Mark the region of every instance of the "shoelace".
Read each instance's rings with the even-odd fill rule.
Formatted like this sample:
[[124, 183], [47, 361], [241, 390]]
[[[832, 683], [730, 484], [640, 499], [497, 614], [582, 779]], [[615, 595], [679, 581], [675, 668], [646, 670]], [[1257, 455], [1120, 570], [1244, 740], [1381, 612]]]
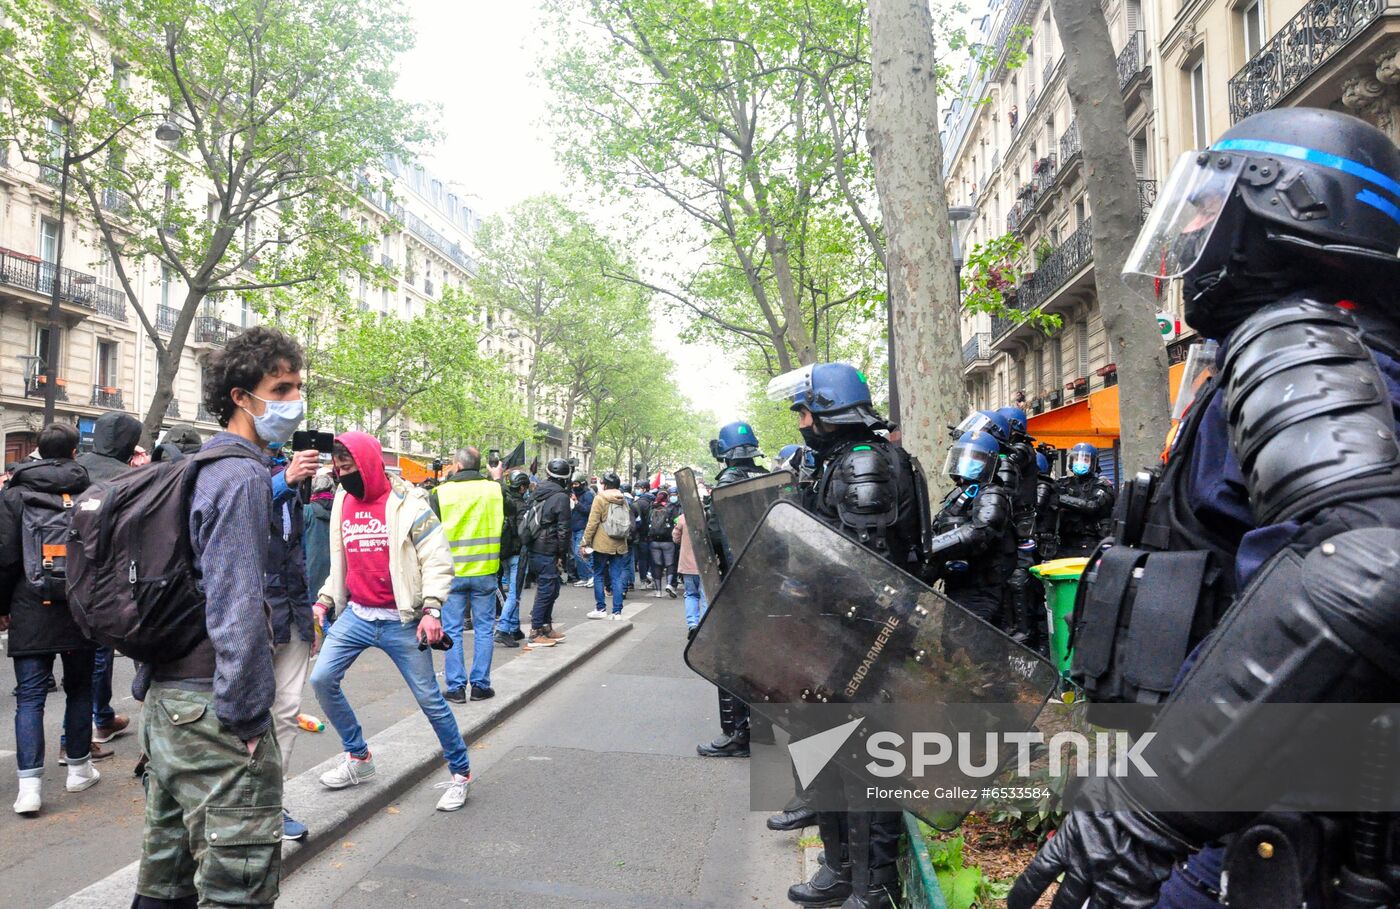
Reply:
[[434, 784], [433, 789], [449, 789], [453, 787], [466, 787], [474, 781], [472, 777], [468, 777], [467, 779], [460, 781], [454, 779], [450, 781]]

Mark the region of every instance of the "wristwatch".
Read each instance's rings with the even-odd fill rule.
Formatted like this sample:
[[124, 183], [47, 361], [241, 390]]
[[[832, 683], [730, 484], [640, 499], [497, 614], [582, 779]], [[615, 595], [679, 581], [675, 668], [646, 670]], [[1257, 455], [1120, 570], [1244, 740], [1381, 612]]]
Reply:
[[425, 606], [422, 611], [425, 616], [428, 616], [440, 621], [441, 619], [441, 608], [430, 606]]

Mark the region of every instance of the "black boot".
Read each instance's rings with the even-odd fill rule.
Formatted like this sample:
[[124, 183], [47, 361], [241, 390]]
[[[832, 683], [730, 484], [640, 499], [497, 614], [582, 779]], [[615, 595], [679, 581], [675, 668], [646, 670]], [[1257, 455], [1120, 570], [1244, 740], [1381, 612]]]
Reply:
[[805, 907], [840, 907], [852, 896], [850, 863], [834, 868], [823, 862], [810, 880], [790, 887], [787, 894], [790, 901]]
[[741, 736], [737, 734], [722, 733], [718, 738], [711, 742], [698, 745], [696, 750], [700, 756], [715, 757], [733, 757], [746, 758], [750, 756], [749, 741], [747, 735]]
[[841, 909], [889, 909], [900, 905], [901, 887], [897, 865], [888, 865], [871, 870], [869, 884], [860, 892], [854, 892], [840, 905]]
[[815, 821], [816, 812], [804, 806], [799, 806], [798, 808], [781, 812], [773, 815], [767, 819], [766, 826], [772, 831], [787, 831], [800, 829], [810, 825]]

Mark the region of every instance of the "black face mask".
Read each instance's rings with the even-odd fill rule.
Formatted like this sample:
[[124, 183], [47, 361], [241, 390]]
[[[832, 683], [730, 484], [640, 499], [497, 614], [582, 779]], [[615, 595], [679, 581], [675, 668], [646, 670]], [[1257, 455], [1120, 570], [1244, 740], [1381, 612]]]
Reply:
[[824, 437], [816, 431], [815, 427], [810, 426], [806, 427], [801, 427], [799, 431], [806, 447], [818, 452], [821, 452], [824, 447]]
[[359, 472], [348, 474], [344, 474], [340, 476], [340, 484], [347, 494], [362, 501], [365, 493], [364, 476]]

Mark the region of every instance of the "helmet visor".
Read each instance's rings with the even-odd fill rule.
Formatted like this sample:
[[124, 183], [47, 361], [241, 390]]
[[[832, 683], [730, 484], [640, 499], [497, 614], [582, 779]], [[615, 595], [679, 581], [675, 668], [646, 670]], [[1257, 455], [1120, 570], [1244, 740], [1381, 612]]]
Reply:
[[1095, 457], [1093, 454], [1086, 452], [1072, 452], [1068, 457], [1068, 467], [1072, 473], [1078, 476], [1083, 476], [1089, 474], [1092, 470]]
[[984, 412], [975, 411], [970, 414], [956, 427], [951, 431], [953, 436], [958, 437], [970, 432], [984, 432], [996, 436], [1000, 435], [1000, 429], [994, 420]]
[[1189, 406], [1216, 371], [1216, 363], [1220, 345], [1214, 340], [1208, 340], [1201, 343], [1192, 345], [1189, 349], [1171, 418], [1172, 422], [1180, 422]]
[[944, 471], [948, 476], [969, 481], [979, 481], [992, 475], [997, 456], [993, 453], [964, 443], [955, 443], [950, 449], [945, 462]]
[[813, 365], [808, 365], [773, 378], [767, 385], [766, 393], [769, 400], [789, 402], [794, 408], [810, 399], [812, 388], [812, 379]]
[[1150, 212], [1125, 263], [1123, 276], [1139, 276], [1153, 280], [1159, 295], [1162, 280], [1182, 277], [1196, 265], [1208, 243], [1246, 161], [1243, 156], [1225, 153], [1192, 151], [1180, 156]]

